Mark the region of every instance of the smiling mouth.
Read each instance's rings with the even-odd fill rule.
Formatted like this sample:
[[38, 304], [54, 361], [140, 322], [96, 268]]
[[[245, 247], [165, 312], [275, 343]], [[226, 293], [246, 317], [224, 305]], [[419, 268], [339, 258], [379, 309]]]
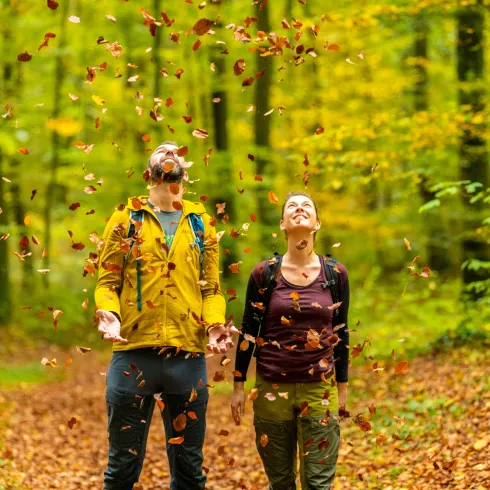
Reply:
[[292, 219], [296, 219], [294, 220], [302, 218], [303, 219], [308, 219], [308, 217], [304, 215], [298, 215], [296, 216]]
[[164, 164], [170, 161], [173, 163], [178, 164], [178, 160], [176, 158], [168, 156], [165, 156], [164, 158], [160, 160], [160, 163]]

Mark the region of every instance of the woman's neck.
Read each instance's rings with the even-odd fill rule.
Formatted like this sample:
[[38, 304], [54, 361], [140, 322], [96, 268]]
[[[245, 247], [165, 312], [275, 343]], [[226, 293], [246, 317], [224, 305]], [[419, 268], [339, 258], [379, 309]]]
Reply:
[[149, 195], [149, 199], [152, 205], [159, 208], [161, 211], [165, 211], [169, 212], [177, 209], [171, 204], [176, 201], [181, 203], [184, 190], [182, 184], [178, 184], [180, 191], [177, 195], [171, 192], [170, 187], [171, 184], [165, 182], [152, 187], [151, 187]]
[[301, 266], [306, 266], [318, 260], [314, 251], [313, 235], [307, 234], [309, 235], [288, 235], [288, 249], [283, 259], [285, 259], [287, 263], [292, 263]]

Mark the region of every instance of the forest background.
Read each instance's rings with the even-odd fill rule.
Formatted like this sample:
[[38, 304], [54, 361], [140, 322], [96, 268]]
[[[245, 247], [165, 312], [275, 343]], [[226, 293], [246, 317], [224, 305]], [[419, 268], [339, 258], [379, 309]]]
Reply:
[[[281, 203], [289, 190], [306, 190], [315, 198], [323, 224], [315, 250], [331, 254], [348, 267], [351, 287], [350, 321], [352, 366], [369, 370], [427, 356], [454, 356], [453, 349], [463, 347], [458, 360], [490, 342], [490, 199], [488, 165], [488, 42], [488, 1], [399, 0], [324, 2], [320, 0], [204, 1], [67, 0], [40, 2], [5, 0], [0, 1], [1, 71], [0, 178], [0, 382], [5, 390], [27, 389], [42, 382], [66, 379], [61, 365], [49, 372], [40, 361], [52, 348], [66, 352], [80, 345], [109, 354], [93, 324], [97, 244], [109, 215], [130, 197], [148, 194], [142, 175], [151, 152], [162, 140], [175, 140], [193, 164], [185, 198], [204, 202], [209, 213], [217, 217], [220, 232], [222, 287], [228, 301], [228, 312], [239, 326], [248, 276], [255, 264], [286, 247], [278, 227]], [[11, 468], [10, 458], [4, 455], [3, 466]], [[396, 374], [407, 374], [403, 364]]]

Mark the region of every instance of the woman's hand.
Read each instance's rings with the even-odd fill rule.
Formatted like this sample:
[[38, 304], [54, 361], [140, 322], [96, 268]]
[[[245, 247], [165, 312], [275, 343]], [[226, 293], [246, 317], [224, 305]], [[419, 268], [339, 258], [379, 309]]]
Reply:
[[120, 335], [120, 323], [118, 319], [112, 312], [100, 309], [96, 311], [96, 315], [99, 320], [98, 331], [103, 334], [103, 339], [111, 342], [115, 342], [128, 343], [127, 339], [122, 338]]
[[339, 405], [339, 409], [341, 409], [346, 410], [347, 398], [347, 392], [348, 382], [337, 382], [338, 394]]
[[231, 407], [232, 417], [236, 425], [240, 425], [241, 421], [241, 417], [243, 417], [245, 409], [245, 401], [244, 382], [234, 382], [234, 388], [231, 401]]

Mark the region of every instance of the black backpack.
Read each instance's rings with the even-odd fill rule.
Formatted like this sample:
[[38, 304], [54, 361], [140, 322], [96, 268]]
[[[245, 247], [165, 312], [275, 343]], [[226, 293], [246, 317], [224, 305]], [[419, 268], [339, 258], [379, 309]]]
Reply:
[[[273, 257], [269, 259], [264, 268], [263, 274], [264, 280], [261, 290], [263, 292], [262, 299], [263, 309], [255, 308], [254, 317], [260, 324], [259, 331], [257, 338], [260, 337], [265, 328], [266, 319], [269, 305], [273, 290], [274, 290], [282, 261], [283, 256], [275, 252]], [[342, 293], [340, 287], [340, 273], [334, 268], [340, 263], [329, 254], [325, 256], [321, 255], [321, 260], [326, 273], [327, 281], [322, 284], [323, 289], [330, 288], [332, 299], [334, 304], [342, 301]], [[335, 327], [339, 313], [339, 307], [333, 311], [332, 327]]]

